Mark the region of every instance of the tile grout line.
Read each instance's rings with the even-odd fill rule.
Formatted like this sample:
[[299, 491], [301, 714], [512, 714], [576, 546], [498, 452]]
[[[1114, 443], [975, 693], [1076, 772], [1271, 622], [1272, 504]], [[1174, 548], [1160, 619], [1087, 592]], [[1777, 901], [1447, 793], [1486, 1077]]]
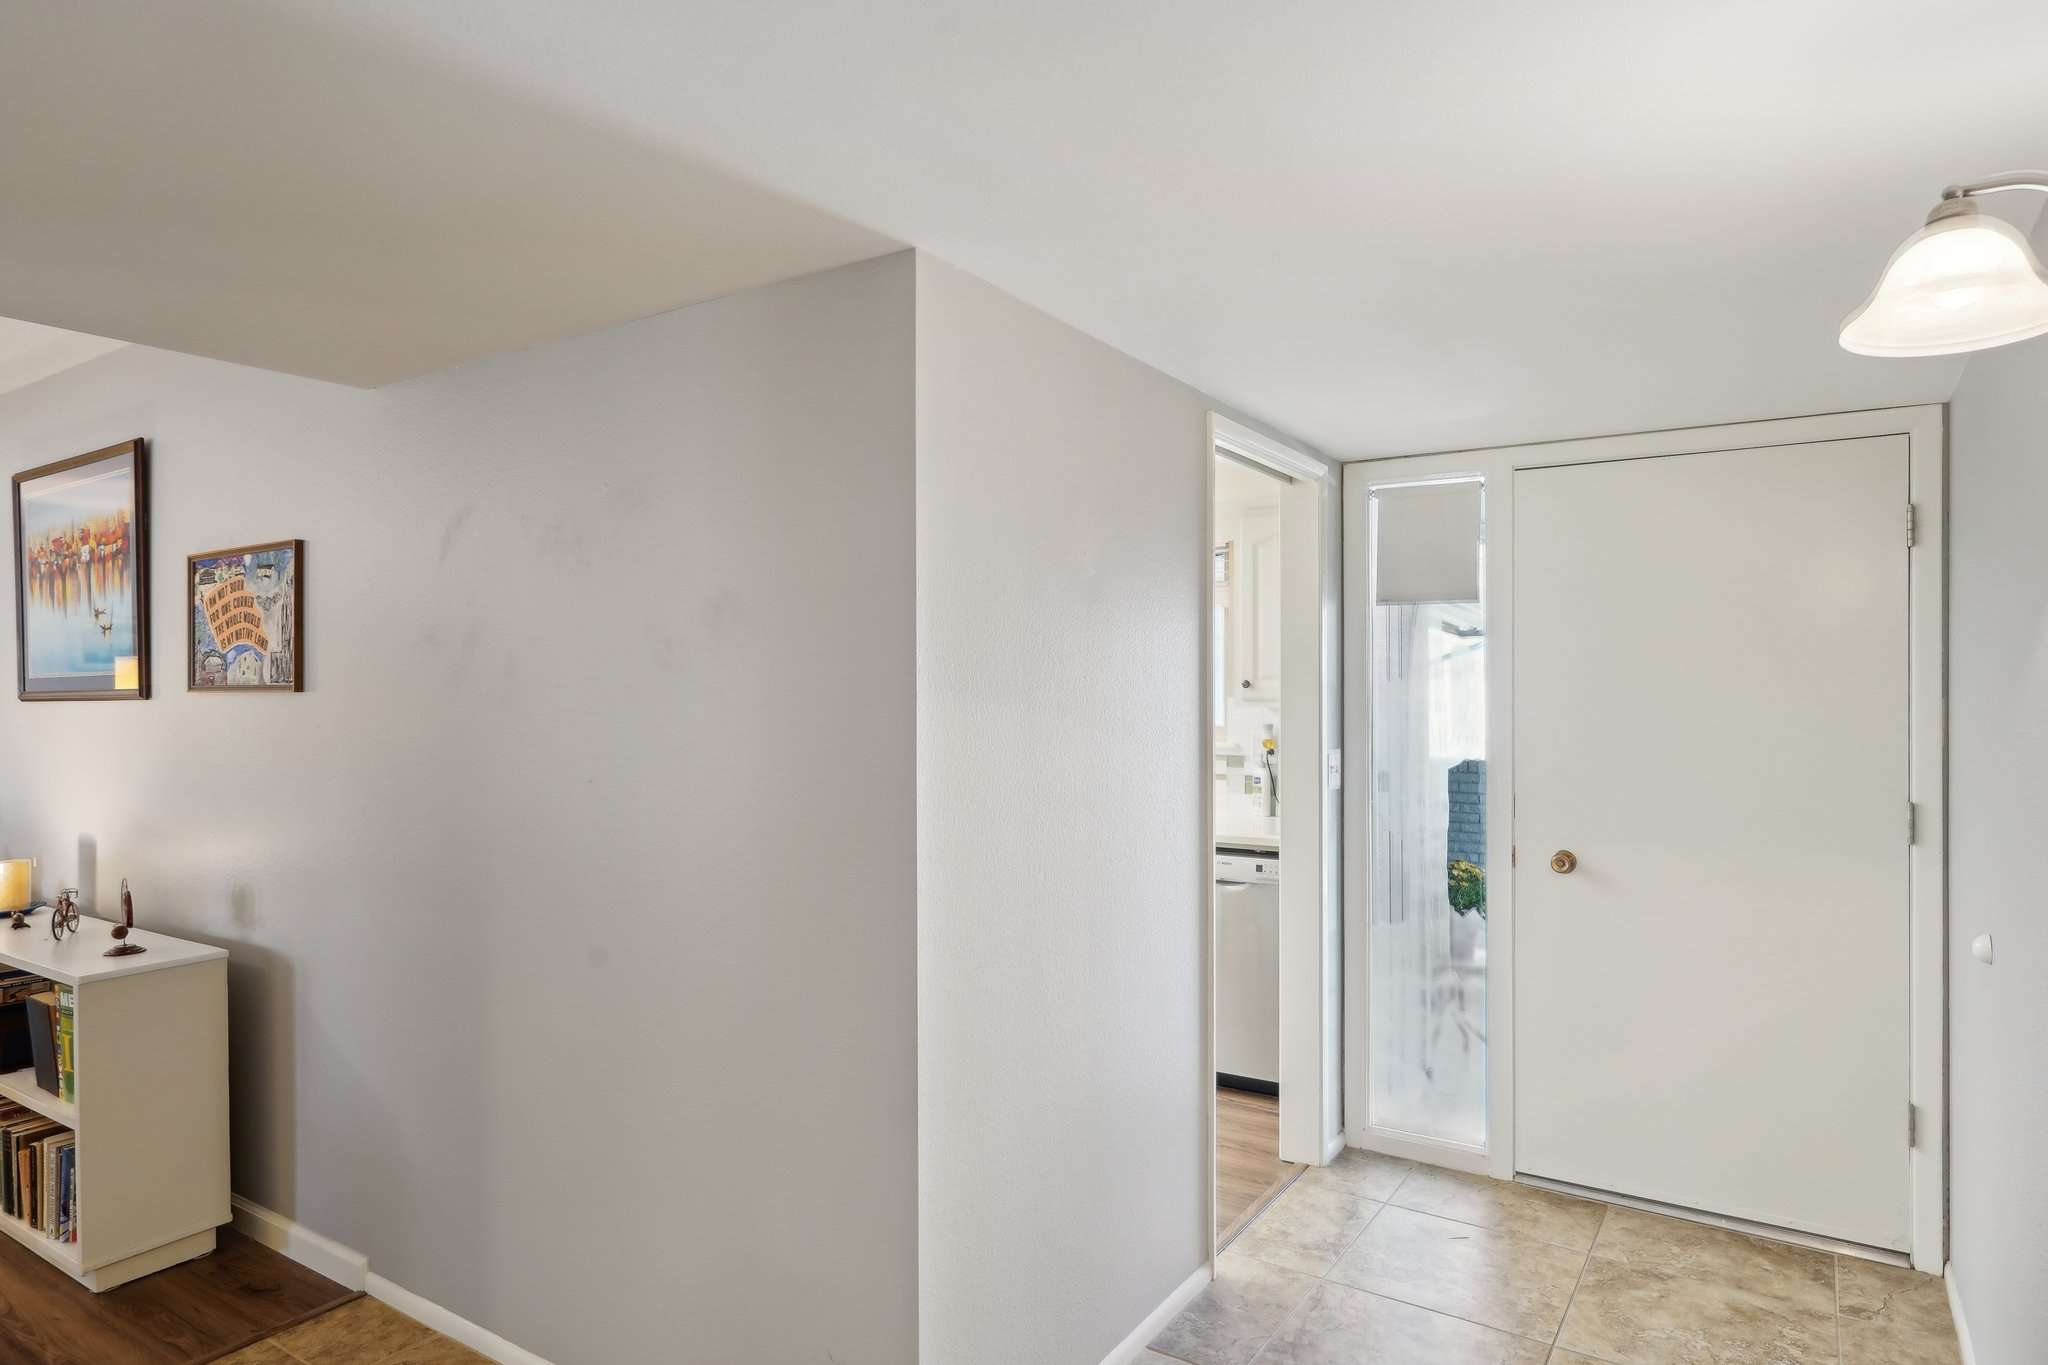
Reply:
[[[1342, 1287], [1345, 1291], [1412, 1309], [1434, 1318], [1465, 1323], [1486, 1330], [1544, 1346], [1540, 1338], [1475, 1319], [1399, 1294], [1366, 1287], [1334, 1276], [1344, 1260], [1361, 1244], [1386, 1208], [1392, 1207], [1425, 1220], [1434, 1220], [1447, 1228], [1464, 1227], [1510, 1239], [1524, 1240], [1532, 1246], [1548, 1245], [1560, 1249], [1579, 1251], [1508, 1227], [1495, 1227], [1410, 1207], [1398, 1202], [1408, 1180], [1424, 1167], [1411, 1167], [1382, 1199], [1370, 1200], [1354, 1194], [1353, 1199], [1377, 1205], [1351, 1241], [1319, 1272], [1310, 1272], [1273, 1262], [1265, 1263], [1301, 1275], [1309, 1282], [1307, 1294], [1315, 1294], [1315, 1282]], [[1750, 1243], [1760, 1243], [1810, 1255], [1817, 1251], [1829, 1257], [1833, 1298], [1832, 1308], [1837, 1342], [1835, 1365], [1843, 1365], [1846, 1361], [1842, 1306], [1843, 1290], [1840, 1282], [1845, 1269], [1843, 1254], [1819, 1248], [1805, 1248], [1734, 1228], [1709, 1228], [1703, 1228]], [[1603, 1200], [1575, 1201], [1596, 1204], [1601, 1210], [1594, 1237], [1582, 1252], [1574, 1283], [1548, 1346], [1550, 1356], [1568, 1350], [1561, 1345], [1563, 1327], [1576, 1303], [1576, 1294], [1582, 1290], [1585, 1269], [1590, 1268], [1590, 1257], [1604, 1239], [1606, 1225], [1613, 1220], [1613, 1211], [1627, 1206]], [[1272, 1363], [1271, 1347], [1284, 1321], [1258, 1343], [1252, 1360]], [[1298, 1321], [1301, 1308], [1308, 1300], [1307, 1295], [1284, 1317], [1288, 1321]], [[1660, 1222], [1669, 1215], [1654, 1215]], [[1618, 1254], [1627, 1260], [1627, 1251]]]
[[[1287, 1271], [1305, 1276], [1313, 1281], [1309, 1290], [1303, 1294], [1303, 1298], [1294, 1305], [1282, 1319], [1282, 1324], [1307, 1301], [1308, 1294], [1314, 1293], [1314, 1285], [1329, 1283], [1326, 1271], [1310, 1275], [1291, 1266], [1284, 1266], [1259, 1256], [1255, 1252], [1245, 1251], [1238, 1253], [1273, 1268]], [[1365, 1230], [1386, 1206], [1384, 1202], [1365, 1200], [1361, 1198], [1358, 1202], [1367, 1202], [1373, 1204], [1373, 1210], [1351, 1243], [1331, 1261], [1330, 1268], [1334, 1269], [1335, 1265], [1364, 1234]], [[1277, 1195], [1262, 1208], [1239, 1229], [1237, 1235], [1232, 1240], [1232, 1247], [1281, 1201]], [[1272, 1331], [1268, 1333], [1246, 1365], [1255, 1365], [1258, 1358], [1264, 1354], [1279, 1330], [1277, 1325]], [[1297, 1173], [1297, 1178], [1308, 1169], [1304, 1167], [1302, 1171]], [[1294, 1181], [1289, 1181], [1289, 1189], [1293, 1187]]]
[[[1553, 1241], [1519, 1229], [1474, 1222], [1468, 1219], [1455, 1218], [1445, 1214], [1396, 1203], [1391, 1198], [1384, 1203], [1401, 1211], [1519, 1239], [1564, 1250], [1579, 1251], [1583, 1249], [1569, 1243]], [[1585, 1202], [1594, 1204], [1602, 1209], [1602, 1225], [1604, 1226], [1606, 1210], [1612, 1206], [1589, 1200]]]
[[1490, 1323], [1381, 1292], [1330, 1279], [1327, 1283], [1352, 1293], [1420, 1312], [1430, 1316], [1464, 1324], [1505, 1337], [1538, 1345], [1543, 1345], [1540, 1337], [1535, 1337]]
[[[1316, 1285], [1323, 1285], [1335, 1283], [1346, 1288], [1354, 1288], [1350, 1286], [1343, 1286], [1342, 1282], [1332, 1281], [1329, 1277], [1329, 1272], [1335, 1269], [1346, 1254], [1362, 1240], [1366, 1232], [1377, 1218], [1388, 1206], [1388, 1200], [1364, 1200], [1362, 1196], [1357, 1196], [1363, 1202], [1370, 1202], [1373, 1206], [1373, 1211], [1368, 1217], [1365, 1223], [1361, 1225], [1359, 1232], [1331, 1262], [1327, 1270], [1319, 1273], [1312, 1277]], [[1265, 1339], [1246, 1365], [1256, 1365], [1259, 1358], [1264, 1355], [1277, 1335], [1279, 1328], [1277, 1325], [1274, 1330], [1266, 1335]], [[1405, 1183], [1408, 1174], [1412, 1174], [1414, 1168], [1411, 1164], [1409, 1172], [1403, 1174], [1402, 1181], [1397, 1183], [1387, 1198], [1399, 1189], [1401, 1184]], [[1302, 1300], [1289, 1310], [1288, 1316], [1299, 1310], [1301, 1304], [1306, 1302], [1309, 1295], [1305, 1294]], [[1316, 1288], [1312, 1285], [1308, 1293], [1313, 1294]], [[1259, 1217], [1263, 1217], [1267, 1210], [1261, 1210]], [[1252, 1224], [1248, 1223], [1242, 1231], [1247, 1230]], [[1270, 1265], [1276, 1263], [1268, 1262], [1262, 1262]], [[1273, 1205], [1269, 1204], [1266, 1208], [1270, 1209]], [[1284, 1317], [1281, 1324], [1284, 1325]], [[1291, 1267], [1280, 1267], [1286, 1269]], [[1277, 1198], [1274, 1203], [1278, 1202]]]
[[1835, 1365], [1841, 1365], [1841, 1253], [1838, 1249], [1829, 1260], [1835, 1262]]
[[[1332, 1274], [1345, 1255], [1363, 1239], [1366, 1230], [1362, 1228], [1359, 1235], [1319, 1278], [1326, 1283], [1334, 1284], [1346, 1289], [1460, 1322], [1525, 1340], [1540, 1342], [1540, 1338], [1526, 1337], [1519, 1333], [1471, 1318], [1393, 1295], [1372, 1290], [1332, 1278]], [[1393, 1201], [1410, 1177], [1425, 1168], [1415, 1163], [1403, 1179], [1379, 1206], [1367, 1225], [1367, 1229], [1387, 1207], [1398, 1208], [1407, 1213], [1485, 1232], [1562, 1250], [1579, 1251], [1579, 1248], [1567, 1246], [1506, 1229], [1468, 1222], [1397, 1204]], [[1613, 1206], [1600, 1201], [1584, 1201], [1601, 1208], [1601, 1221], [1595, 1232], [1595, 1237], [1581, 1255], [1581, 1263], [1572, 1294], [1568, 1299], [1565, 1311], [1567, 1315], [1593, 1248], [1597, 1243]], [[1557, 1349], [1556, 1342], [1562, 1330], [1563, 1320], [1562, 1315], [1551, 1344], [1551, 1350]], [[1258, 1354], [1262, 1354], [1271, 1341], [1273, 1333], [1269, 1335]], [[1254, 1365], [1259, 1355], [1254, 1355]]]
[[[1328, 1279], [1328, 1271], [1310, 1272], [1260, 1255], [1257, 1251], [1242, 1249], [1237, 1245], [1244, 1233], [1249, 1232], [1257, 1219], [1240, 1231], [1240, 1239], [1234, 1239], [1228, 1250], [1234, 1253], [1259, 1262], [1270, 1267], [1317, 1280]], [[1384, 1202], [1356, 1197], [1355, 1202], [1371, 1204], [1374, 1208], [1358, 1233], [1331, 1262], [1330, 1268], [1334, 1269], [1337, 1263], [1363, 1236], [1365, 1231], [1387, 1206]], [[1219, 1258], [1224, 1253], [1218, 1252]]]
[[[1268, 1332], [1245, 1365], [1257, 1365], [1257, 1361], [1264, 1355], [1282, 1326], [1293, 1317], [1316, 1291], [1317, 1286], [1328, 1283], [1326, 1277], [1319, 1275], [1308, 1277], [1313, 1281], [1301, 1298], [1282, 1316], [1272, 1331]], [[1373, 1216], [1377, 1217], [1377, 1209]], [[1368, 1218], [1368, 1225], [1372, 1219]]]
[[1317, 1278], [1328, 1281], [1330, 1273], [1363, 1239], [1367, 1232], [1389, 1205], [1386, 1201], [1372, 1201], [1374, 1205], [1372, 1212], [1361, 1226], [1358, 1233], [1332, 1261], [1330, 1267]]
[[1608, 1206], [1603, 1206], [1601, 1221], [1583, 1256], [1573, 1288], [1561, 1315], [1550, 1346], [1550, 1355], [1554, 1357], [1559, 1348], [1562, 1331], [1583, 1280], [1584, 1272], [1589, 1264], [1592, 1251], [1596, 1247], [1608, 1217]]
[[[1409, 1179], [1424, 1168], [1412, 1162], [1402, 1178], [1384, 1198], [1375, 1200], [1353, 1195], [1354, 1199], [1375, 1205], [1373, 1212], [1359, 1232], [1331, 1262], [1326, 1270], [1313, 1274], [1266, 1259], [1253, 1252], [1239, 1250], [1239, 1254], [1274, 1268], [1306, 1276], [1317, 1283], [1335, 1285], [1346, 1290], [1453, 1321], [1462, 1322], [1481, 1329], [1540, 1344], [1540, 1339], [1428, 1305], [1373, 1290], [1333, 1278], [1333, 1273], [1344, 1257], [1360, 1243], [1385, 1208], [1393, 1207], [1418, 1216], [1555, 1249], [1581, 1252], [1581, 1261], [1573, 1288], [1548, 1348], [1551, 1354], [1562, 1348], [1558, 1346], [1564, 1322], [1575, 1299], [1592, 1252], [1597, 1246], [1614, 1205], [1598, 1200], [1575, 1201], [1596, 1205], [1601, 1211], [1601, 1219], [1591, 1243], [1583, 1250], [1510, 1229], [1474, 1223], [1419, 1209], [1414, 1209], [1394, 1202]], [[1278, 1332], [1277, 1326], [1257, 1348], [1248, 1365], [1254, 1365], [1265, 1356]], [[1240, 1230], [1240, 1235], [1247, 1231], [1281, 1201], [1277, 1198]], [[1301, 1305], [1297, 1303], [1287, 1316], [1299, 1311]]]
[[[1539, 1338], [1525, 1336], [1518, 1332], [1432, 1306], [1405, 1299], [1393, 1294], [1372, 1290], [1344, 1281], [1332, 1278], [1332, 1273], [1344, 1258], [1341, 1254], [1332, 1264], [1329, 1271], [1318, 1277], [1323, 1283], [1332, 1284], [1347, 1290], [1447, 1319], [1460, 1322], [1522, 1340], [1541, 1342]], [[1381, 1202], [1372, 1219], [1368, 1220], [1367, 1228], [1386, 1208], [1393, 1207], [1427, 1218], [1439, 1218], [1439, 1216], [1393, 1204], [1390, 1196], [1387, 1201]], [[1502, 1230], [1486, 1227], [1482, 1225], [1465, 1223], [1459, 1220], [1441, 1218], [1442, 1221], [1487, 1232], [1498, 1232]], [[1531, 1238], [1527, 1239], [1539, 1245], [1551, 1246], [1564, 1250], [1577, 1250]], [[1582, 1277], [1585, 1262], [1590, 1256], [1590, 1244], [1581, 1260], [1580, 1274]], [[1363, 1228], [1360, 1234], [1346, 1250], [1346, 1255], [1363, 1237], [1365, 1232]], [[1260, 1347], [1260, 1355], [1270, 1345], [1272, 1334], [1269, 1334], [1267, 1342]], [[1604, 1227], [1607, 1206], [1603, 1205], [1602, 1226]], [[1597, 1243], [1599, 1232], [1597, 1228], [1594, 1242]], [[1256, 1354], [1251, 1365], [1256, 1365]], [[1562, 1322], [1561, 1317], [1559, 1328], [1561, 1332]], [[1555, 1350], [1555, 1340], [1551, 1345]], [[1574, 1295], [1577, 1287], [1575, 1280]], [[1415, 1169], [1421, 1169], [1418, 1165]]]

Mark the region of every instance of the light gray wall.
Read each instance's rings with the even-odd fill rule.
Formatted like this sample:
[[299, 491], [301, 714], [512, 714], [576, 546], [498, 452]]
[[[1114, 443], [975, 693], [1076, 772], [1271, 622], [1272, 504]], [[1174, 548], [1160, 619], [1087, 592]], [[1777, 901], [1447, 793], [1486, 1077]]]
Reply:
[[934, 260], [919, 256], [917, 366], [919, 1237], [921, 1358], [933, 1365], [1094, 1365], [1207, 1258], [1201, 929], [1205, 906], [1200, 637], [1207, 590], [1205, 400], [1198, 393]]
[[[2043, 553], [2042, 510], [2048, 503], [2048, 338], [1973, 356], [1951, 406], [1950, 757], [1950, 961], [1951, 1259], [1979, 1365], [2016, 1365], [2048, 1359], [2048, 1166], [2041, 1157], [2048, 1118], [2048, 892], [2039, 875], [2048, 805], [2048, 560]], [[1997, 962], [1988, 968], [1969, 956], [1970, 940], [1986, 931], [1994, 936]], [[2048, 250], [2048, 229], [2035, 233], [2036, 250]]]
[[[41, 860], [45, 889], [84, 875], [103, 906], [127, 876], [144, 924], [231, 947], [236, 1190], [368, 1254], [372, 1269], [562, 1365], [664, 1360], [906, 1362], [915, 1352], [913, 349], [913, 257], [901, 254], [371, 393], [135, 348], [0, 398], [0, 457], [12, 471], [140, 435], [152, 441], [155, 699], [142, 703], [0, 704], [0, 841]], [[188, 696], [182, 688], [181, 575], [187, 552], [282, 537], [304, 538], [308, 691], [303, 696]], [[1187, 1110], [1195, 1077], [1184, 1074], [1167, 1100]], [[1185, 1023], [1182, 999], [1150, 1028]]]

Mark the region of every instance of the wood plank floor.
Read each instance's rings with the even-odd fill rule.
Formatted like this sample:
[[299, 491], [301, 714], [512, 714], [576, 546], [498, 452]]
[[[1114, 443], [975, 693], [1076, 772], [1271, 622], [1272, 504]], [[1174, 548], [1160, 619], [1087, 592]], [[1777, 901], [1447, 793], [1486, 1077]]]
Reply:
[[1218, 1087], [1217, 1094], [1217, 1244], [1220, 1249], [1306, 1167], [1278, 1160], [1278, 1103], [1276, 1097]]
[[223, 1226], [215, 1252], [96, 1296], [10, 1239], [0, 1238], [0, 1365], [201, 1365], [356, 1298], [354, 1293]]

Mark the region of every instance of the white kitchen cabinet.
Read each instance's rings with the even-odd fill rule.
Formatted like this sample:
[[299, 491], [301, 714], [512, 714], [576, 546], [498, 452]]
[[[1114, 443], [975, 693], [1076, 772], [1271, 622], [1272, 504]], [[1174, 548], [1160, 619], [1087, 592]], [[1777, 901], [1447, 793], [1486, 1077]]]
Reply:
[[1241, 700], [1277, 703], [1280, 699], [1281, 657], [1281, 546], [1278, 507], [1246, 508], [1239, 523], [1233, 554], [1230, 615], [1232, 632], [1230, 694]]

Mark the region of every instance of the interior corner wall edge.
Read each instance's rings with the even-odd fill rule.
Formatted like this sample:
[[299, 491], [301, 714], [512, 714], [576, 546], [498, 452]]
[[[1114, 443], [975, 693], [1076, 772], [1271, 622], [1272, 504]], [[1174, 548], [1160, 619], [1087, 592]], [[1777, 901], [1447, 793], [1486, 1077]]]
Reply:
[[[2041, 569], [2041, 519], [2048, 492], [2048, 340], [2036, 340], [1973, 355], [1951, 403], [1949, 701], [1950, 1253], [1977, 1358], [1990, 1363], [2048, 1359], [2048, 1181], [2039, 1141], [2048, 1128], [2048, 1084], [2043, 1083], [2041, 1039], [2048, 1034], [2048, 924], [2039, 872], [2040, 827], [2048, 799], [2048, 583]], [[1995, 962], [1987, 967], [1971, 956], [1971, 941], [1985, 932], [1993, 935]], [[2033, 234], [2037, 249], [2048, 249], [2048, 222]]]
[[[701, 1359], [901, 1364], [916, 1354], [914, 838], [913, 257], [900, 253], [370, 392], [132, 346], [0, 397], [0, 453], [11, 472], [141, 435], [151, 442], [152, 701], [0, 706], [0, 834], [8, 853], [38, 856], [42, 889], [83, 882], [100, 909], [127, 877], [143, 924], [230, 948], [235, 1189], [366, 1254], [382, 1274], [560, 1365], [672, 1359], [681, 1340]], [[182, 687], [185, 554], [289, 536], [305, 540], [306, 692], [296, 696], [194, 696]]]
[[1212, 1082], [1203, 1074], [1202, 927], [1206, 906], [1201, 632], [1207, 604], [1205, 398], [1194, 390], [922, 253], [917, 268], [919, 1299], [921, 1359], [994, 1365], [1098, 1362], [1208, 1258], [1205, 1127]]

